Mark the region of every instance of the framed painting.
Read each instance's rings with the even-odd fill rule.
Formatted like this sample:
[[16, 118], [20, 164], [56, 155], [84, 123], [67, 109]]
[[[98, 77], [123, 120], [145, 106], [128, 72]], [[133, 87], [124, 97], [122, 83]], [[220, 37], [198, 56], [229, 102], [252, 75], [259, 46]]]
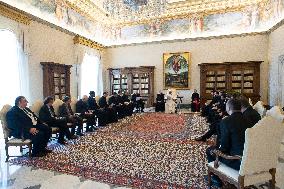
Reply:
[[177, 53], [164, 53], [163, 56], [163, 77], [164, 89], [172, 88], [179, 89], [189, 89], [190, 74], [190, 53], [188, 52], [179, 52]]

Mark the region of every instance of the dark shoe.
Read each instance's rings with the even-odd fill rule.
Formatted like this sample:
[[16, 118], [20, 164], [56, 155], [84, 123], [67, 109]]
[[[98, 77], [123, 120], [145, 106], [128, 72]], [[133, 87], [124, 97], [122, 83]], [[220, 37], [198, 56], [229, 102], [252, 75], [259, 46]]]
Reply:
[[74, 135], [73, 135], [68, 138], [69, 140], [72, 139], [77, 139], [78, 137]]
[[44, 152], [38, 152], [40, 153], [32, 154], [32, 157], [41, 157], [46, 156], [46, 153]]
[[64, 145], [68, 143], [64, 140], [58, 140], [58, 143]]
[[52, 153], [52, 150], [45, 148], [44, 152], [47, 153]]
[[[211, 185], [217, 187], [217, 188], [221, 188], [223, 184], [222, 183], [222, 182], [218, 176], [214, 175], [212, 176], [211, 177]], [[207, 183], [208, 183], [208, 175], [205, 175], [204, 178]]]
[[202, 136], [195, 138], [195, 141], [199, 141], [206, 142], [207, 139]]

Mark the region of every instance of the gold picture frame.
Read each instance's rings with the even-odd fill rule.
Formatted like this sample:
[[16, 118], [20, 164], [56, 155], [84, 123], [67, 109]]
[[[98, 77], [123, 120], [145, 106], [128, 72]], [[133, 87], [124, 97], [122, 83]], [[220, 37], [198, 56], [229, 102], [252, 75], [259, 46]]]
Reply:
[[179, 89], [190, 89], [190, 67], [191, 61], [190, 63], [191, 56], [190, 52], [178, 52], [174, 53], [163, 53], [163, 83], [164, 89], [172, 88]]

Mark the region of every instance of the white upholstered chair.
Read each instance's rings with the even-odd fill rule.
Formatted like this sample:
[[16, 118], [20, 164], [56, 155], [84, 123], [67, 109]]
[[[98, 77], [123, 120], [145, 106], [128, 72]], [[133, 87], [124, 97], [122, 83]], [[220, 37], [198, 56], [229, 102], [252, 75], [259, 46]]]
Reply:
[[95, 99], [98, 105], [100, 97], [101, 96], [95, 96]]
[[22, 154], [23, 150], [23, 146], [27, 146], [29, 149], [29, 156], [31, 157], [32, 144], [30, 139], [26, 139], [22, 138], [18, 139], [18, 138], [9, 137], [10, 135], [10, 131], [7, 125], [6, 116], [7, 112], [11, 109], [11, 106], [9, 105], [4, 105], [0, 112], [0, 116], [1, 122], [2, 127], [5, 141], [6, 161], [6, 163], [9, 159], [9, 157], [18, 157], [16, 156], [10, 156], [8, 150], [10, 145], [11, 146], [20, 146], [20, 151]]
[[[283, 127], [280, 122], [276, 120], [270, 116], [267, 116], [261, 120], [253, 127], [246, 130], [245, 135], [245, 141], [243, 153], [243, 157], [235, 156], [227, 156], [215, 150], [215, 154], [220, 157], [228, 159], [241, 159], [241, 163], [240, 170], [238, 171], [231, 168], [222, 163], [218, 162], [218, 157], [215, 162], [208, 163], [208, 173], [210, 179], [212, 174], [218, 175], [221, 180], [229, 182], [231, 184], [235, 185], [238, 189], [242, 189], [247, 186], [266, 182], [270, 180], [271, 188], [275, 189], [275, 178], [276, 168], [278, 160], [278, 156], [280, 151], [280, 143], [283, 131]], [[209, 187], [211, 182], [209, 178]]]
[[70, 105], [73, 112], [74, 113], [76, 113], [76, 107], [77, 99], [75, 97], [71, 97], [71, 101]]
[[43, 106], [43, 102], [39, 100], [36, 100], [32, 105], [30, 108], [37, 116], [39, 116], [39, 112], [42, 106]]
[[63, 101], [59, 99], [55, 99], [54, 103], [53, 104], [54, 111], [56, 115], [59, 115], [59, 108], [63, 103]]
[[[42, 101], [38, 100], [37, 101], [36, 100], [30, 108], [37, 116], [39, 116], [39, 112], [41, 108], [44, 104]], [[59, 132], [59, 128], [57, 127], [51, 127], [52, 131], [52, 134], [56, 134], [56, 136]]]
[[262, 119], [265, 115], [266, 111], [266, 110], [264, 106], [262, 101], [258, 101], [253, 107], [253, 109], [255, 109], [260, 115]]
[[251, 98], [248, 99], [250, 105], [253, 107], [253, 104]]
[[283, 123], [284, 125], [284, 115], [280, 107], [278, 106], [273, 106], [273, 107], [265, 113], [267, 114], [265, 115], [270, 116]]

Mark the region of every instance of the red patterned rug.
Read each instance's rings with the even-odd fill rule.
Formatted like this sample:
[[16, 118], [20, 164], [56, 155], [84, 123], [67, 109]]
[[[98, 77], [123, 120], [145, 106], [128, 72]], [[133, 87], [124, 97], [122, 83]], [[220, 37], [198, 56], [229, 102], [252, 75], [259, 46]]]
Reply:
[[206, 173], [206, 162], [205, 151], [210, 142], [206, 143], [199, 143], [192, 140], [197, 135], [202, 134], [207, 128], [206, 122], [202, 117], [193, 114], [183, 115], [156, 113], [146, 113], [142, 114], [137, 114], [129, 118], [126, 118], [117, 123], [108, 126], [93, 133], [88, 134], [76, 140], [71, 141], [66, 146], [55, 144], [49, 146], [55, 150], [46, 157], [30, 159], [26, 157], [14, 159], [10, 162], [17, 164], [32, 166], [44, 169], [80, 176], [101, 182], [138, 188], [192, 188], [205, 189], [206, 185], [203, 177]]

